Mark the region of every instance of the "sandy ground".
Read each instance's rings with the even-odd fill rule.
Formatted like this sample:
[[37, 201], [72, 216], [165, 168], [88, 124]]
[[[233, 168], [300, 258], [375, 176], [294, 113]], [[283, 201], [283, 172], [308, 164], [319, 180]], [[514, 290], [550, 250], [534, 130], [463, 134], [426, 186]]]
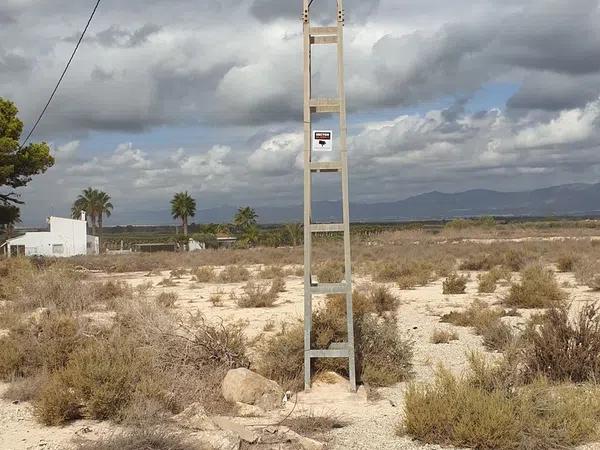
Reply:
[[[471, 278], [465, 295], [442, 295], [441, 280], [427, 286], [408, 291], [401, 291], [392, 283], [387, 285], [402, 300], [398, 310], [398, 327], [415, 341], [415, 381], [430, 381], [438, 364], [442, 364], [457, 373], [464, 371], [467, 365], [467, 354], [473, 350], [484, 352], [480, 337], [474, 335], [470, 329], [439, 323], [439, 317], [450, 310], [466, 308], [476, 297], [494, 305], [506, 292], [508, 286], [501, 286], [495, 294], [478, 294], [476, 273], [467, 273]], [[379, 390], [381, 399], [375, 402], [367, 400], [364, 392], [350, 393], [344, 384], [329, 385], [316, 383], [310, 393], [299, 393], [297, 402], [292, 399], [283, 410], [265, 417], [235, 420], [248, 425], [261, 425], [277, 423], [293, 410], [293, 414], [312, 413], [333, 413], [350, 421], [350, 425], [331, 433], [331, 449], [434, 449], [440, 446], [426, 446], [395, 435], [403, 413], [403, 399], [406, 383]], [[244, 320], [250, 340], [259, 337], [267, 324], [274, 324], [278, 328], [280, 323], [301, 319], [303, 312], [303, 286], [301, 277], [286, 277], [286, 292], [282, 293], [275, 307], [263, 309], [240, 309], [229, 296], [229, 292], [239, 292], [245, 283], [227, 284], [207, 284], [193, 282], [190, 276], [185, 276], [170, 287], [156, 286], [160, 281], [169, 276], [169, 272], [149, 277], [144, 273], [110, 274], [93, 274], [97, 279], [120, 279], [134, 286], [152, 283], [149, 295], [157, 295], [161, 292], [177, 292], [176, 309], [181, 315], [200, 311], [212, 320]], [[108, 423], [81, 421], [62, 427], [45, 428], [33, 421], [31, 405], [0, 401], [0, 450], [48, 449], [71, 449], [79, 439], [94, 439], [118, 431], [117, 427]], [[559, 281], [569, 283], [568, 291], [575, 306], [599, 299], [599, 295], [577, 286], [571, 274], [557, 274]], [[458, 333], [459, 339], [448, 344], [431, 344], [430, 339], [435, 329], [451, 329]], [[223, 291], [224, 306], [214, 307], [209, 299], [216, 291]], [[523, 317], [508, 320], [524, 321], [533, 311], [523, 311]], [[600, 449], [600, 445], [588, 445], [584, 449]], [[354, 281], [358, 284], [369, 280], [360, 278]], [[0, 395], [7, 386], [0, 383]]]

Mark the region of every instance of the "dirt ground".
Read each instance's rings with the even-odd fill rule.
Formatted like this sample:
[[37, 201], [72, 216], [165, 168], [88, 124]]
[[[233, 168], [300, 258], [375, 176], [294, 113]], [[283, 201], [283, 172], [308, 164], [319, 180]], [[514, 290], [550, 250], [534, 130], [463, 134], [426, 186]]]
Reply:
[[[402, 300], [397, 312], [400, 330], [415, 341], [415, 381], [430, 381], [438, 364], [442, 364], [456, 373], [464, 371], [467, 365], [467, 354], [472, 351], [486, 352], [480, 337], [473, 334], [472, 330], [439, 322], [440, 316], [454, 309], [464, 309], [476, 298], [494, 304], [507, 293], [508, 285], [501, 286], [494, 294], [477, 294], [477, 273], [463, 272], [471, 277], [465, 295], [442, 295], [442, 280], [411, 290], [400, 290], [393, 282], [387, 285]], [[259, 418], [235, 418], [238, 422], [249, 425], [276, 424], [288, 414], [315, 413], [332, 413], [349, 421], [351, 425], [331, 432], [331, 449], [432, 449], [441, 447], [424, 445], [397, 436], [396, 431], [403, 415], [403, 399], [406, 383], [379, 390], [379, 401], [367, 400], [364, 389], [355, 394], [349, 392], [346, 383], [335, 384], [316, 383], [310, 393], [302, 393], [288, 402], [284, 410]], [[176, 285], [169, 287], [157, 286], [160, 281], [170, 276], [168, 271], [148, 277], [146, 273], [135, 272], [122, 274], [93, 273], [93, 277], [99, 280], [118, 279], [134, 286], [153, 283], [148, 295], [155, 296], [162, 292], [174, 292], [179, 295], [174, 309], [181, 315], [200, 311], [210, 319], [246, 322], [248, 339], [261, 339], [261, 335], [274, 332], [264, 332], [265, 326], [274, 324], [276, 331], [281, 323], [301, 319], [303, 312], [303, 286], [301, 277], [286, 277], [286, 291], [281, 294], [275, 307], [240, 309], [229, 296], [230, 292], [239, 292], [245, 283], [221, 284], [193, 282], [189, 274], [176, 281]], [[36, 423], [32, 416], [32, 406], [26, 403], [15, 404], [0, 400], [0, 450], [47, 449], [71, 449], [82, 439], [95, 439], [119, 431], [118, 427], [107, 422], [79, 421], [63, 427], [45, 427]], [[600, 295], [576, 284], [572, 274], [558, 274], [559, 283], [569, 282], [565, 286], [575, 307], [586, 302], [600, 300]], [[431, 336], [435, 329], [457, 331], [459, 339], [446, 344], [431, 344]], [[208, 299], [217, 291], [223, 292], [224, 306], [214, 306]], [[534, 311], [521, 310], [522, 316], [504, 319], [524, 322]], [[599, 444], [580, 447], [587, 449], [600, 449]], [[356, 285], [369, 280], [359, 278], [355, 280]], [[7, 384], [0, 384], [0, 393], [7, 388]], [[253, 273], [259, 270], [260, 266], [253, 266]]]

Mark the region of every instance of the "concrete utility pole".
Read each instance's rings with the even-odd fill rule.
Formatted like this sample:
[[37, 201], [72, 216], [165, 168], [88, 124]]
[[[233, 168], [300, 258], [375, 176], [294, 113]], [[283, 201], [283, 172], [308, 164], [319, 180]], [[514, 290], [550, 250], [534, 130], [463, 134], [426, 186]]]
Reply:
[[[347, 148], [346, 104], [344, 82], [344, 60], [343, 37], [344, 17], [343, 0], [337, 0], [337, 25], [330, 27], [310, 27], [310, 6], [314, 0], [303, 0], [304, 56], [304, 192], [304, 277], [305, 389], [309, 391], [311, 383], [311, 360], [317, 358], [348, 358], [350, 385], [352, 391], [356, 391], [356, 381], [352, 294], [352, 274], [351, 267]], [[327, 350], [311, 349], [312, 316], [312, 297], [319, 294], [344, 294], [346, 298], [347, 314], [347, 342], [333, 343]], [[330, 284], [316, 283], [312, 276], [312, 235], [316, 233], [331, 233], [334, 232], [344, 233], [344, 256], [345, 274], [343, 282]], [[343, 217], [342, 223], [332, 224], [316, 224], [312, 222], [311, 212], [312, 196], [312, 176], [322, 172], [335, 172], [340, 174], [342, 187]], [[332, 44], [337, 46], [338, 79], [337, 98], [312, 98], [311, 81], [312, 46]], [[313, 140], [323, 146], [330, 145], [333, 140], [332, 133], [318, 132], [313, 137], [312, 114], [320, 113], [339, 113], [339, 135], [340, 161], [312, 162]]]

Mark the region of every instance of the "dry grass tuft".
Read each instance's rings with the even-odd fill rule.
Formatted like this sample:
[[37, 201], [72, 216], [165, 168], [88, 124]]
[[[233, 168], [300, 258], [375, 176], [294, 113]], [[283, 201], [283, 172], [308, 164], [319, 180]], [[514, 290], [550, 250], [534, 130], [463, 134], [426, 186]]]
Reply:
[[534, 377], [541, 374], [553, 380], [575, 382], [595, 381], [600, 379], [600, 308], [595, 304], [583, 306], [576, 320], [570, 320], [569, 315], [569, 309], [565, 306], [548, 310], [545, 315], [531, 322], [525, 333], [527, 344], [524, 354], [525, 360], [524, 366], [529, 377]]
[[188, 442], [182, 435], [166, 430], [159, 428], [151, 428], [143, 427], [132, 431], [117, 435], [94, 442], [83, 443], [77, 447], [77, 450], [197, 450], [200, 448], [197, 443]]
[[412, 384], [407, 391], [405, 409], [406, 417], [400, 430], [425, 443], [491, 450], [523, 450], [565, 448], [575, 446], [596, 439], [598, 435], [597, 423], [600, 418], [600, 397], [597, 387], [552, 386], [541, 379], [530, 385], [521, 387], [516, 391], [494, 387], [487, 389], [477, 385], [469, 378], [457, 378], [446, 370], [439, 370], [434, 383], [427, 385]]
[[192, 273], [192, 280], [197, 282], [204, 283], [210, 283], [216, 281], [216, 275], [214, 269], [211, 267], [206, 266], [202, 266], [192, 270], [191, 275]]
[[235, 265], [224, 267], [224, 269], [218, 274], [217, 281], [220, 283], [236, 283], [248, 281], [250, 278], [250, 273], [246, 267]]
[[218, 307], [220, 307], [224, 306], [224, 297], [225, 293], [223, 291], [219, 290], [218, 291], [211, 294], [209, 298], [209, 302], [211, 302], [213, 306]]
[[240, 308], [259, 308], [272, 307], [278, 299], [278, 292], [273, 291], [274, 282], [271, 287], [263, 283], [258, 283], [250, 280], [243, 288], [242, 294], [238, 296], [232, 293], [232, 297]]
[[504, 300], [505, 304], [512, 307], [523, 308], [546, 308], [556, 306], [566, 299], [566, 293], [561, 289], [556, 280], [552, 271], [545, 269], [540, 266], [531, 266], [523, 270], [521, 277], [521, 282], [512, 284], [509, 294]]
[[454, 294], [464, 294], [465, 292], [468, 279], [466, 276], [461, 276], [456, 273], [452, 273], [444, 280], [443, 285], [443, 295]]
[[177, 300], [178, 300], [178, 296], [177, 293], [173, 292], [161, 292], [156, 298], [156, 300], [157, 304], [165, 308], [170, 308], [174, 307]]
[[576, 265], [579, 259], [576, 254], [569, 253], [567, 254], [563, 254], [558, 257], [557, 262], [557, 267], [560, 272], [570, 272], [574, 271]]
[[441, 330], [436, 329], [433, 333], [430, 341], [434, 344], [447, 344], [452, 341], [455, 341], [459, 339], [458, 335], [455, 331]]
[[484, 302], [476, 300], [464, 312], [453, 311], [442, 316], [441, 322], [450, 323], [457, 326], [468, 327], [473, 327], [476, 334], [482, 336], [484, 345], [489, 349], [502, 351], [510, 345], [514, 339], [512, 330], [510, 326], [501, 321], [502, 317], [509, 315], [509, 313], [499, 308], [491, 308]]
[[279, 278], [283, 278], [285, 275], [283, 268], [279, 266], [267, 266], [262, 269], [259, 273], [259, 278], [266, 280], [269, 279]]
[[316, 267], [315, 272], [316, 277], [319, 283], [337, 283], [341, 282], [344, 278], [344, 264], [338, 262], [328, 261], [328, 262], [320, 264]]

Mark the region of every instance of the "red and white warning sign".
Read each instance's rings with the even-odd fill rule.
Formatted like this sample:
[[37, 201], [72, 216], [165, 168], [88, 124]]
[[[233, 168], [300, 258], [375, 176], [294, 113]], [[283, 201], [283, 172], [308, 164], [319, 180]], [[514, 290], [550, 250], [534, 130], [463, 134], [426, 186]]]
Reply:
[[324, 152], [331, 152], [333, 149], [333, 132], [330, 130], [318, 130], [313, 132], [313, 151]]

